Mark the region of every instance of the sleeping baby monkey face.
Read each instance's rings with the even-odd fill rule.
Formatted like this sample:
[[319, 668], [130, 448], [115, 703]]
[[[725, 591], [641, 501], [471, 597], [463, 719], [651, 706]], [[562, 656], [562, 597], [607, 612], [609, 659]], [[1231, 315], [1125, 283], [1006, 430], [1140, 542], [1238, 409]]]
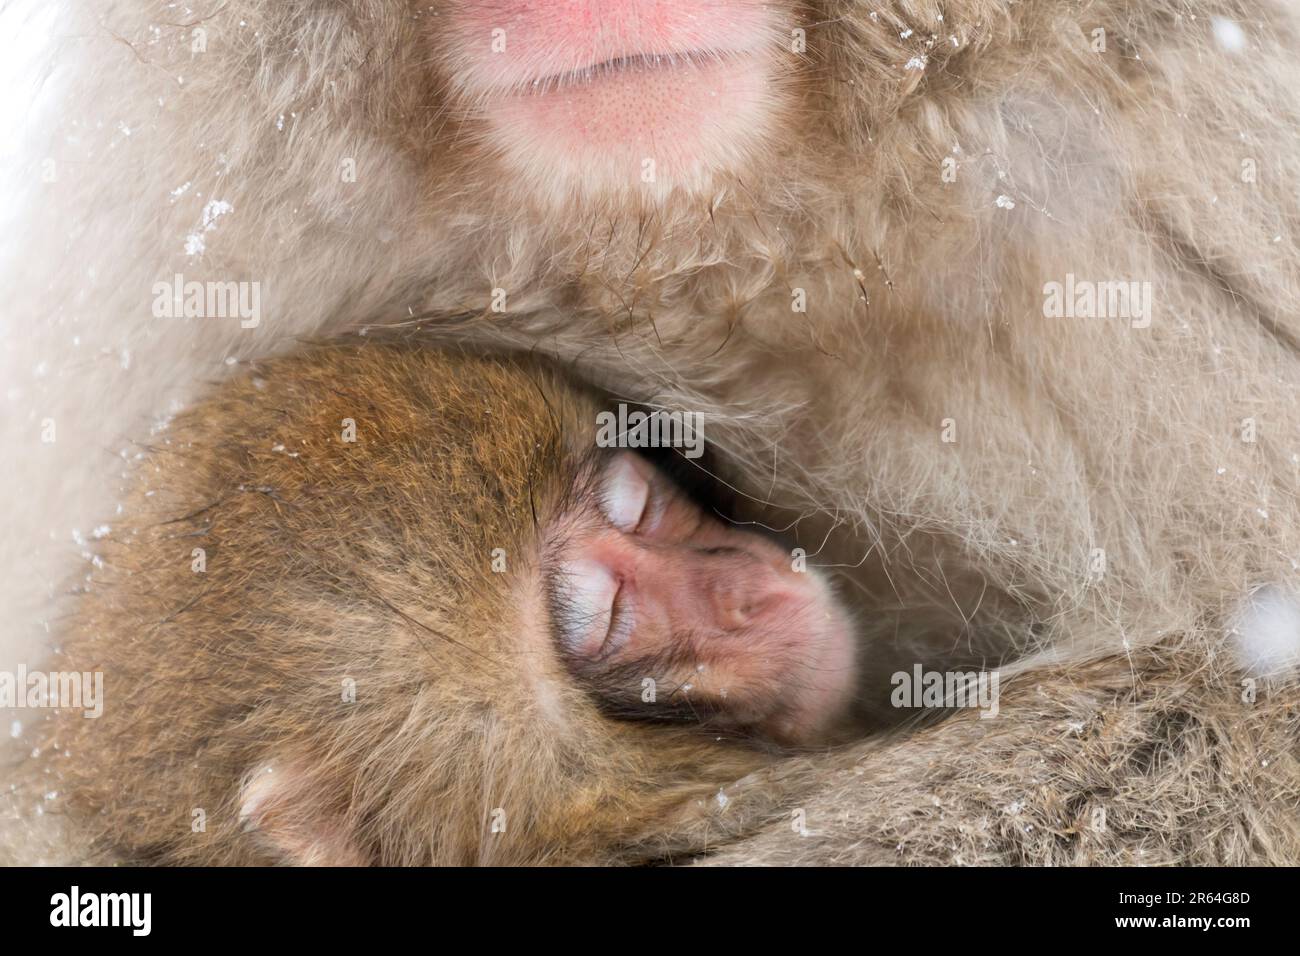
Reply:
[[760, 534], [737, 527], [707, 511], [650, 461], [627, 451], [612, 453], [589, 465], [583, 494], [556, 520], [544, 542], [544, 584], [550, 628], [564, 660], [610, 715], [696, 722], [752, 732], [765, 739], [784, 744], [812, 743], [825, 735], [847, 709], [854, 682], [854, 650], [848, 618], [819, 574], [796, 569], [790, 552]]

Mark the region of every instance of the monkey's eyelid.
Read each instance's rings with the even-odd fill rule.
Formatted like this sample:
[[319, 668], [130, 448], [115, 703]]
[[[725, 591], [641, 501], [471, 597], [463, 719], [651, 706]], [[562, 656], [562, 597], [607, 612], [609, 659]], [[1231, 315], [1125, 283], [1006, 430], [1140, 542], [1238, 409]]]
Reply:
[[598, 498], [602, 512], [610, 523], [619, 530], [628, 533], [635, 531], [646, 510], [650, 490], [647, 478], [635, 465], [630, 456], [621, 455], [609, 464], [601, 484]]
[[620, 583], [608, 568], [598, 562], [580, 559], [568, 563], [557, 569], [551, 583], [553, 615], [556, 632], [561, 644], [572, 652], [588, 657], [598, 652], [607, 636]]
[[626, 587], [621, 585], [615, 595], [611, 609], [609, 623], [604, 640], [596, 655], [603, 658], [617, 653], [627, 642], [635, 626], [635, 613]]

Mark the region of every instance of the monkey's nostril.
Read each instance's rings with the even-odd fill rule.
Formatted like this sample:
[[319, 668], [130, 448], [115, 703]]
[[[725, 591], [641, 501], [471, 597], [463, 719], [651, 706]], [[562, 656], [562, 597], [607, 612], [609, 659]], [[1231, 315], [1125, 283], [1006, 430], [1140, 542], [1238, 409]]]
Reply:
[[762, 580], [758, 582], [739, 579], [733, 581], [720, 583], [714, 588], [712, 596], [715, 621], [723, 630], [736, 630], [750, 625], [759, 616], [784, 599], [784, 591], [771, 586], [774, 582], [766, 580], [767, 575], [761, 575]]
[[723, 546], [716, 546], [697, 549], [699, 553], [711, 556], [721, 556], [741, 554], [745, 553], [739, 548]]
[[735, 630], [741, 628], [750, 620], [751, 614], [748, 606], [741, 606], [725, 601], [717, 602], [716, 620], [721, 627], [726, 630]]

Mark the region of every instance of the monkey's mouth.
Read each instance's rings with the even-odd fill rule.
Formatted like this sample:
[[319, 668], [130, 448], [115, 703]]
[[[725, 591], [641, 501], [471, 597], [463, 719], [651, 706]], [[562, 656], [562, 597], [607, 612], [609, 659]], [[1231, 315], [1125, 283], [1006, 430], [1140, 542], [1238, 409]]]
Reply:
[[674, 187], [702, 187], [717, 173], [739, 169], [771, 125], [773, 93], [765, 59], [740, 54], [723, 57], [661, 56], [620, 57], [580, 70], [548, 75], [523, 88], [487, 97], [483, 109], [495, 147], [514, 170], [545, 191], [580, 184], [584, 190], [638, 191], [658, 195]]
[[590, 85], [638, 74], [660, 71], [694, 71], [707, 74], [711, 68], [731, 64], [742, 67], [741, 61], [753, 55], [746, 51], [715, 51], [709, 52], [692, 50], [681, 52], [649, 53], [613, 57], [590, 65], [556, 71], [541, 77], [493, 87], [495, 95], [544, 95], [575, 86]]
[[[578, 192], [641, 192], [657, 197], [674, 188], [703, 189], [720, 173], [740, 170], [772, 126], [777, 104], [783, 97], [777, 81], [778, 33], [769, 7], [751, 0], [625, 0], [617, 6], [577, 0], [566, 5], [506, 4], [514, 19], [500, 15], [501, 24], [472, 14], [467, 3], [459, 29], [464, 50], [453, 78], [471, 115], [482, 120], [484, 139], [532, 195], [567, 202]], [[499, 42], [494, 48], [485, 38], [493, 33]]]

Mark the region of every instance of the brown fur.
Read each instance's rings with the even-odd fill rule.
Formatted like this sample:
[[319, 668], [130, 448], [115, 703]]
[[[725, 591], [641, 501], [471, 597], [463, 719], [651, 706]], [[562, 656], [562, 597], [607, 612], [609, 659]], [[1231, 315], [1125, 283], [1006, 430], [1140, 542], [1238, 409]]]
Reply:
[[[554, 353], [586, 377], [634, 396], [703, 411], [749, 493], [844, 520], [839, 559], [853, 564], [870, 547], [892, 613], [947, 606], [981, 657], [1019, 656], [1020, 667], [1084, 667], [1159, 643], [1193, 671], [1221, 650], [1231, 611], [1256, 585], [1294, 585], [1300, 542], [1295, 490], [1300, 442], [1297, 196], [1297, 16], [1284, 0], [950, 0], [896, 0], [878, 7], [831, 0], [808, 7], [809, 58], [789, 64], [793, 91], [782, 139], [707, 194], [642, 205], [596, 199], [560, 214], [520, 192], [472, 147], [475, 116], [447, 98], [427, 40], [438, 29], [423, 5], [312, 6], [231, 2], [209, 17], [209, 51], [192, 55], [187, 26], [150, 4], [120, 3], [67, 33], [60, 62], [76, 62], [68, 108], [31, 157], [57, 156], [65, 173], [56, 184], [35, 184], [17, 276], [6, 280], [26, 341], [5, 355], [5, 379], [19, 395], [6, 500], [15, 504], [2, 579], [21, 648], [37, 644], [62, 580], [68, 526], [86, 528], [112, 510], [87, 449], [110, 449], [222, 371], [221, 359], [272, 354], [302, 333], [414, 321], [438, 334]], [[188, 278], [263, 278], [268, 291], [262, 327], [149, 320], [147, 287], [180, 268]], [[1044, 319], [1042, 286], [1066, 278], [1150, 280], [1157, 310], [1148, 330], [1110, 319]], [[1280, 827], [1222, 858], [1300, 860], [1295, 833]], [[182, 252], [209, 198], [231, 202], [197, 259]], [[1212, 17], [1239, 21], [1249, 44], [1236, 56], [1215, 47]], [[61, 423], [56, 446], [36, 444], [45, 415]], [[508, 290], [508, 314], [487, 311], [492, 288]], [[341, 158], [358, 159], [358, 183], [339, 182]], [[790, 312], [791, 287], [807, 290], [808, 313]], [[1196, 698], [1201, 726], [1216, 713], [1213, 695]], [[1029, 763], [1047, 731], [1025, 727]], [[1150, 726], [1137, 721], [1130, 746], [1148, 746]], [[1108, 556], [1101, 579], [1088, 569], [1095, 548]], [[957, 182], [939, 176], [944, 157], [958, 159]], [[1105, 54], [1089, 49], [1095, 27], [1109, 37]], [[1285, 760], [1266, 768], [1289, 793]], [[1242, 182], [1241, 160], [1257, 163], [1258, 182]], [[940, 442], [944, 419], [955, 421], [957, 442]], [[1243, 419], [1254, 419], [1258, 441], [1241, 440]]]
[[[707, 735], [607, 721], [568, 677], [557, 656], [521, 638], [525, 585], [537, 561], [537, 528], [552, 524], [591, 445], [596, 404], [555, 377], [520, 365], [378, 346], [326, 349], [260, 367], [177, 419], [147, 455], [127, 504], [129, 517], [102, 546], [103, 571], [93, 576], [52, 670], [104, 672], [104, 716], [87, 720], [78, 709], [59, 710], [30, 734], [37, 751], [10, 779], [57, 779], [59, 795], [42, 802], [91, 858], [156, 863], [354, 862], [393, 865], [608, 861], [664, 818], [694, 815], [704, 799], [761, 761], [757, 753]], [[269, 767], [275, 778], [267, 803], [241, 821], [246, 785]], [[507, 573], [491, 571], [492, 548], [507, 549]], [[341, 440], [344, 418], [356, 421], [356, 442]], [[204, 549], [205, 570], [193, 570], [194, 548]], [[205, 827], [192, 830], [195, 808], [206, 811]], [[504, 811], [504, 832], [491, 830], [496, 809]], [[342, 699], [347, 680], [355, 682], [356, 701]]]

